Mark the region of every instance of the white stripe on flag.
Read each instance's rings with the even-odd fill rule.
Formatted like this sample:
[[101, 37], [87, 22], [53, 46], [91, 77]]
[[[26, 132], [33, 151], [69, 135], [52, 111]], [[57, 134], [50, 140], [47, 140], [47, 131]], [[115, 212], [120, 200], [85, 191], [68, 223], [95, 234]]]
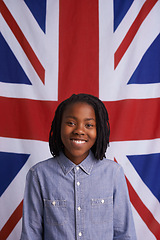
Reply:
[[[0, 199], [0, 210], [1, 214], [0, 229], [1, 229], [8, 219], [23, 199], [24, 193], [24, 188], [25, 184], [26, 174], [31, 166], [32, 166], [38, 162], [46, 159], [50, 157], [51, 157], [51, 155], [49, 151], [49, 146], [47, 142], [31, 140], [14, 139], [6, 138], [0, 138], [1, 145], [0, 146], [0, 151], [5, 152], [30, 154], [30, 156], [26, 163], [18, 173], [16, 176], [2, 195]], [[7, 207], [3, 212], [4, 206], [8, 206]], [[11, 196], [15, 197], [11, 199]]]

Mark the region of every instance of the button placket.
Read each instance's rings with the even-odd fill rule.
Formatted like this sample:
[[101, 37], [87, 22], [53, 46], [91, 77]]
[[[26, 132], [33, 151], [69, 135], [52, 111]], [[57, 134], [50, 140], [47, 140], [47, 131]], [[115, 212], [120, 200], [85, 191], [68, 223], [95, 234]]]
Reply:
[[76, 225], [77, 239], [82, 239], [83, 233], [83, 210], [81, 204], [82, 193], [80, 192], [82, 191], [81, 187], [80, 174], [81, 176], [80, 172], [80, 168], [77, 166], [75, 169], [75, 203], [76, 219]]

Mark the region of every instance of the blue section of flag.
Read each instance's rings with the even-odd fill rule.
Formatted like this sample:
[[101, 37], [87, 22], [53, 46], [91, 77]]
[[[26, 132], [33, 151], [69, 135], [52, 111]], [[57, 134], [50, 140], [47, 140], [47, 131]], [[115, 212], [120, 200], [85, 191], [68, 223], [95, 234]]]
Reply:
[[14, 153], [0, 152], [0, 188], [0, 197], [6, 189], [24, 165], [28, 159], [30, 155], [28, 154], [20, 154]]
[[160, 83], [160, 34], [159, 34], [144, 55], [140, 63], [136, 69], [134, 73], [128, 83], [129, 84], [147, 84], [156, 83]]
[[24, 0], [27, 5], [32, 13], [34, 17], [43, 31], [45, 32], [45, 28], [46, 16], [46, 0], [38, 0], [34, 1], [28, 0]]
[[0, 55], [0, 82], [16, 84], [24, 84], [31, 85], [31, 83], [27, 76], [26, 75], [18, 61], [5, 40], [0, 32], [0, 48], [1, 46]]
[[127, 157], [130, 161], [140, 176], [144, 182], [148, 187], [157, 199], [160, 201], [160, 184], [159, 186], [160, 180], [160, 153], [156, 153], [154, 154], [141, 155], [137, 155], [127, 156]]
[[122, 20], [130, 7], [132, 5], [133, 1], [134, 0], [114, 0], [114, 31], [115, 31]]

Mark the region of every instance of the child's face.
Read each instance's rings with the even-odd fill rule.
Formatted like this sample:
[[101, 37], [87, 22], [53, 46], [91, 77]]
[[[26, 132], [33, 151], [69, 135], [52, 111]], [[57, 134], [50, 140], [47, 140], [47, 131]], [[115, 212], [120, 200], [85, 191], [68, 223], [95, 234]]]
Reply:
[[67, 157], [76, 164], [78, 164], [84, 160], [88, 155], [91, 148], [94, 144], [96, 140], [97, 135], [96, 126], [96, 121], [95, 112], [92, 106], [86, 103], [85, 103], [80, 102], [69, 105], [65, 110], [62, 117], [61, 130], [61, 139], [64, 145], [64, 152]]

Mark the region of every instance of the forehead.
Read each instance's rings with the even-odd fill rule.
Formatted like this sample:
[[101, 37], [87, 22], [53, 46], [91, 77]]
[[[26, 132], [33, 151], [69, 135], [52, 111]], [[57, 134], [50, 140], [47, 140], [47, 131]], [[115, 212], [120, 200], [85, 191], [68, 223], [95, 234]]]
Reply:
[[68, 117], [66, 116], [71, 116], [75, 117], [77, 116], [81, 117], [79, 116], [86, 118], [94, 118], [95, 120], [95, 112], [93, 107], [89, 104], [85, 102], [75, 102], [77, 103], [72, 103], [67, 106], [66, 107], [63, 113], [63, 116]]

